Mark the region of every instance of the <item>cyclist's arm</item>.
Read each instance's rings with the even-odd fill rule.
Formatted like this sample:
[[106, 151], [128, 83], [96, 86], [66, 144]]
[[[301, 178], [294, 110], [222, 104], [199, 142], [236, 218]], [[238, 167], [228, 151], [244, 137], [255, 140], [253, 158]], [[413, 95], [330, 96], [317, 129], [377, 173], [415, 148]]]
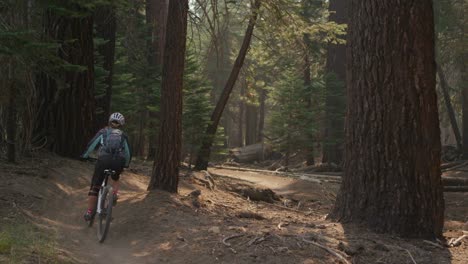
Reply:
[[130, 147], [128, 143], [128, 139], [126, 135], [124, 135], [124, 147], [125, 163], [125, 167], [128, 167], [130, 163], [132, 157], [131, 155], [131, 151]]
[[88, 145], [85, 152], [84, 153], [81, 157], [84, 158], [88, 158], [90, 153], [95, 150], [98, 145], [102, 143], [103, 137], [103, 130], [100, 130], [93, 138], [88, 144]]

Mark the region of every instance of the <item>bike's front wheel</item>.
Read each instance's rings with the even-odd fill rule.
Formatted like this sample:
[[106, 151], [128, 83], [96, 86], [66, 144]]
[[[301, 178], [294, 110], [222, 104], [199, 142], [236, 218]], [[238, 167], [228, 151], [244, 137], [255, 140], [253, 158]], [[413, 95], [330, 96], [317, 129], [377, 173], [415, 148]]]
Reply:
[[98, 230], [97, 234], [99, 242], [102, 243], [105, 239], [108, 233], [110, 226], [110, 225], [112, 218], [112, 209], [113, 205], [112, 188], [108, 187], [103, 189], [102, 193], [99, 198], [100, 200], [101, 209], [101, 213], [98, 214]]

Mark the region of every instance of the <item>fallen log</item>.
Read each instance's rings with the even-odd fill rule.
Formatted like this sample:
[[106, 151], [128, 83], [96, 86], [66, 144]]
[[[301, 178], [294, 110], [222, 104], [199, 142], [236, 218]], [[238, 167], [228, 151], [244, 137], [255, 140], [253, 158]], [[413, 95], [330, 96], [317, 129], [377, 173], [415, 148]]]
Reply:
[[445, 169], [442, 169], [442, 172], [450, 171], [453, 170], [464, 167], [468, 165], [468, 161], [464, 161], [464, 162], [458, 165], [452, 166]]
[[250, 162], [264, 160], [264, 158], [268, 156], [271, 151], [271, 147], [263, 143], [256, 143], [258, 144], [254, 144], [243, 147], [234, 148], [230, 150], [229, 149], [229, 153], [233, 158], [235, 162]]
[[300, 178], [309, 179], [307, 178], [321, 180], [327, 182], [332, 182], [337, 183], [341, 182], [341, 176], [331, 175], [314, 174], [298, 173], [291, 172], [273, 171], [265, 170], [253, 169], [236, 167], [222, 166], [212, 166], [212, 168], [221, 169], [240, 171], [254, 172], [268, 174], [284, 176], [289, 177]]
[[[290, 177], [316, 182], [322, 182], [341, 183], [341, 176], [329, 175], [314, 174], [298, 173], [288, 172], [274, 171], [254, 169], [238, 167], [220, 166], [212, 166], [212, 168], [239, 171], [253, 172], [260, 173]], [[468, 177], [463, 178], [461, 177], [442, 177], [443, 186], [445, 186], [444, 191], [447, 192], [467, 192], [468, 188]], [[211, 173], [215, 176], [216, 174]]]
[[233, 191], [253, 201], [263, 201], [269, 203], [274, 203], [275, 201], [279, 201], [281, 200], [279, 196], [269, 188], [261, 189], [263, 188], [245, 187], [241, 187], [239, 188], [234, 188]]
[[454, 167], [455, 166], [462, 164], [466, 162], [465, 160], [461, 160], [457, 161], [444, 163], [441, 164], [441, 168], [442, 170]]
[[442, 182], [444, 186], [468, 186], [468, 177], [464, 178], [458, 177], [442, 177]]
[[468, 186], [444, 186], [444, 192], [468, 192]]

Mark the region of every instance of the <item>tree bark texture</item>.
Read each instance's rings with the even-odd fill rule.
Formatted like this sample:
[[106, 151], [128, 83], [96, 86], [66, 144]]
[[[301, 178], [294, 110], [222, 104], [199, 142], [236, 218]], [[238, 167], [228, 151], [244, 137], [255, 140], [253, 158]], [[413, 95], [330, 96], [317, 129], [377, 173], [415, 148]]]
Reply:
[[444, 97], [444, 101], [447, 109], [447, 113], [449, 117], [451, 124], [456, 140], [458, 149], [461, 150], [462, 148], [462, 138], [458, 126], [455, 114], [450, 98], [449, 91], [449, 87], [445, 77], [445, 75], [442, 68], [438, 63], [437, 65], [437, 72], [440, 82], [440, 86]]
[[259, 142], [263, 142], [264, 136], [265, 116], [265, 104], [267, 96], [267, 91], [264, 89], [262, 89], [261, 88], [259, 102], [260, 100], [259, 111], [258, 126], [258, 130], [257, 141]]
[[149, 31], [150, 37], [148, 43], [149, 54], [148, 58], [150, 65], [156, 66], [162, 66], [164, 53], [165, 41], [167, 19], [168, 5], [168, 0], [146, 0], [146, 22], [149, 27]]
[[244, 125], [245, 105], [244, 99], [245, 93], [245, 91], [247, 83], [245, 80], [240, 86], [240, 94], [239, 105], [238, 128], [238, 137], [239, 147], [243, 147], [245, 145], [244, 142]]
[[248, 103], [246, 105], [246, 135], [245, 141], [246, 139], [246, 145], [251, 145], [257, 143], [257, 137], [258, 133], [257, 131], [258, 111], [258, 107], [255, 105]]
[[468, 75], [466, 65], [466, 60], [468, 60], [468, 53], [466, 50], [464, 56], [462, 60], [461, 70], [462, 76], [462, 84], [466, 87], [462, 87], [462, 109], [463, 137], [463, 157], [464, 159], [468, 159]]
[[244, 62], [247, 52], [249, 48], [254, 28], [257, 18], [259, 9], [261, 4], [261, 0], [255, 0], [254, 4], [252, 7], [252, 15], [249, 20], [249, 22], [242, 45], [231, 72], [214, 110], [211, 116], [211, 122], [208, 126], [206, 132], [206, 136], [198, 154], [195, 169], [200, 170], [206, 170], [210, 156], [211, 149], [217, 129], [221, 116], [226, 105]]
[[96, 36], [105, 40], [106, 42], [98, 47], [98, 52], [103, 58], [103, 68], [107, 71], [107, 75], [104, 82], [105, 82], [106, 89], [104, 97], [96, 101], [96, 107], [99, 113], [96, 117], [96, 123], [95, 128], [97, 129], [101, 128], [107, 124], [110, 113], [112, 92], [112, 83], [115, 51], [116, 31], [116, 17], [114, 8], [110, 6], [103, 6], [98, 9], [95, 14]]
[[[328, 47], [326, 69], [327, 73], [326, 80], [326, 97], [325, 108], [326, 114], [325, 125], [325, 141], [322, 162], [340, 164], [342, 163], [343, 155], [344, 119], [344, 111], [346, 107], [344, 96], [346, 77], [346, 46], [343, 44], [334, 44], [330, 43]], [[329, 19], [339, 24], [347, 23], [347, 0], [331, 0], [329, 3], [329, 10], [331, 13]]]
[[61, 46], [57, 51], [59, 56], [69, 64], [83, 67], [79, 70], [73, 69], [66, 70], [63, 77], [58, 77], [63, 81], [64, 87], [59, 87], [55, 79], [45, 74], [40, 74], [36, 81], [38, 114], [37, 123], [35, 127], [36, 135], [46, 139], [51, 150], [60, 155], [76, 158], [81, 154], [88, 141], [95, 133], [94, 124], [95, 103], [94, 96], [94, 57], [93, 34], [93, 20], [92, 16], [73, 18], [60, 16], [47, 9], [45, 17], [45, 31], [48, 38], [60, 42]]
[[[309, 53], [311, 46], [310, 36], [308, 34], [304, 34], [303, 39], [305, 48], [304, 52], [303, 79], [304, 85], [308, 91], [311, 89], [311, 65]], [[314, 135], [309, 132], [307, 136], [308, 140], [307, 153], [306, 165], [311, 166], [315, 164], [314, 155], [314, 151], [313, 147], [314, 139]], [[311, 95], [307, 98], [307, 108], [312, 112], [312, 100]]]
[[[166, 33], [169, 0], [146, 0], [146, 24], [147, 22], [150, 37], [147, 43], [148, 51], [148, 64], [160, 72], [162, 70], [163, 62]], [[151, 132], [148, 138], [148, 147], [147, 159], [154, 159], [156, 154], [156, 150], [155, 148], [158, 143], [158, 134], [153, 135]], [[145, 116], [154, 121], [160, 119], [160, 113], [153, 111], [146, 111]], [[147, 122], [149, 126], [153, 122]]]
[[188, 0], [170, 0], [169, 4], [167, 26], [167, 32], [164, 56], [164, 63], [162, 75], [161, 102], [161, 125], [155, 161], [151, 179], [148, 189], [160, 189], [172, 192], [177, 192], [179, 175], [179, 165], [181, 156], [182, 120], [182, 98], [186, 43]]
[[432, 1], [426, 0], [391, 1], [375, 0], [350, 0], [350, 15], [348, 33], [347, 74], [348, 102], [346, 123], [345, 172], [340, 191], [330, 218], [344, 222], [362, 223], [375, 231], [393, 233], [407, 237], [439, 237], [442, 233], [444, 210], [444, 202], [442, 189], [440, 163], [440, 136], [435, 83], [434, 31]]

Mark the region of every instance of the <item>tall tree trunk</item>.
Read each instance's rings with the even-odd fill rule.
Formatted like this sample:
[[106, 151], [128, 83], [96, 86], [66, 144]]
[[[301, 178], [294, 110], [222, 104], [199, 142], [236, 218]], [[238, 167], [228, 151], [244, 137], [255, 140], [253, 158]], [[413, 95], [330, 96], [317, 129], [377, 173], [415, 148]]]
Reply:
[[258, 129], [257, 141], [259, 142], [263, 142], [264, 137], [265, 109], [265, 103], [267, 95], [267, 91], [264, 89], [262, 89], [261, 88], [259, 102], [260, 100], [259, 110]]
[[74, 65], [82, 66], [85, 70], [81, 71], [69, 71], [65, 73], [65, 83], [67, 87], [59, 92], [60, 101], [54, 110], [55, 128], [55, 141], [52, 149], [59, 154], [70, 157], [76, 157], [81, 154], [87, 143], [94, 133], [94, 115], [95, 111], [94, 96], [94, 56], [93, 33], [93, 19], [91, 15], [83, 18], [64, 18], [70, 34], [70, 38], [76, 40], [72, 43], [68, 44], [64, 44], [62, 57], [68, 62]]
[[211, 149], [219, 122], [232, 90], [234, 86], [242, 66], [249, 47], [257, 17], [261, 2], [261, 0], [255, 0], [252, 10], [252, 15], [249, 20], [249, 24], [246, 31], [242, 45], [229, 77], [217, 104], [211, 116], [211, 122], [208, 126], [206, 132], [206, 136], [198, 154], [195, 169], [200, 170], [206, 170], [208, 165]]
[[440, 155], [441, 148], [435, 81], [434, 29], [432, 3], [430, 0], [416, 1], [350, 0], [350, 22], [348, 30], [347, 83], [349, 104], [347, 108], [346, 129], [345, 172], [339, 194], [330, 217], [338, 221], [361, 223], [378, 232], [389, 232], [408, 237], [422, 237], [431, 238], [441, 236], [444, 216], [444, 202], [441, 182]]
[[183, 78], [185, 59], [188, 3], [188, 0], [169, 0], [166, 43], [164, 54], [164, 63], [162, 75], [161, 104], [161, 125], [155, 162], [150, 183], [147, 189], [162, 189], [171, 192], [177, 192], [179, 175], [179, 166], [181, 154], [182, 120], [182, 100]]
[[257, 129], [257, 120], [258, 114], [257, 107], [254, 105], [247, 103], [246, 106], [246, 145], [251, 145], [257, 143], [257, 134], [258, 136]]
[[7, 121], [7, 158], [8, 162], [12, 162], [12, 163], [16, 161], [16, 144], [17, 144], [16, 140], [17, 122], [17, 109], [16, 105], [17, 93], [15, 80], [13, 78], [13, 59], [10, 59], [8, 66], [7, 81], [6, 83], [8, 87], [8, 98]]
[[[149, 35], [152, 37], [147, 41], [148, 53], [148, 61], [149, 65], [160, 71], [162, 70], [165, 44], [168, 9], [169, 0], [146, 0], [146, 22], [149, 27]], [[156, 152], [155, 146], [158, 144], [158, 133], [153, 134], [151, 132], [148, 137], [148, 148], [147, 159], [154, 159]], [[148, 111], [144, 114], [151, 120], [158, 120], [160, 116], [160, 112]]]
[[70, 64], [81, 66], [82, 70], [71, 69], [66, 71], [63, 77], [64, 87], [59, 88], [57, 83], [52, 77], [41, 73], [36, 80], [38, 116], [35, 127], [35, 136], [46, 140], [50, 149], [58, 154], [70, 157], [78, 157], [94, 133], [94, 115], [95, 111], [94, 94], [94, 57], [93, 34], [93, 20], [92, 16], [70, 18], [58, 15], [53, 10], [47, 10], [45, 16], [45, 32], [48, 38], [61, 43], [61, 47], [57, 50], [58, 56]]
[[239, 117], [238, 121], [239, 129], [238, 127], [239, 132], [238, 137], [239, 146], [242, 147], [244, 146], [244, 122], [245, 108], [245, 104], [244, 100], [246, 85], [247, 82], [245, 80], [241, 85], [240, 90], [239, 109]]
[[[468, 69], [466, 66], [468, 59], [468, 51], [465, 47], [459, 58], [461, 76], [462, 102], [462, 125], [463, 151], [462, 155], [464, 159], [468, 159]], [[465, 44], [466, 48], [466, 36], [468, 35], [468, 26], [466, 26], [466, 19], [464, 23], [460, 23], [459, 28], [460, 32], [458, 41], [460, 46], [461, 45]]]
[[[304, 58], [303, 79], [304, 85], [308, 91], [310, 90], [312, 85], [311, 78], [311, 65], [310, 61], [309, 52], [311, 45], [310, 37], [308, 34], [304, 34], [303, 39], [305, 45]], [[315, 164], [314, 155], [314, 150], [313, 146], [314, 142], [314, 135], [309, 131], [307, 134], [308, 139], [307, 154], [306, 165], [311, 166]], [[307, 108], [311, 111], [313, 111], [312, 106], [313, 108], [312, 101], [312, 95], [310, 92], [307, 101]]]
[[104, 81], [106, 88], [104, 97], [96, 101], [96, 108], [100, 110], [100, 114], [96, 116], [96, 123], [95, 128], [101, 128], [107, 124], [110, 113], [112, 92], [112, 83], [115, 51], [116, 31], [116, 17], [114, 8], [110, 6], [105, 6], [98, 8], [95, 14], [96, 36], [105, 40], [106, 42], [98, 47], [98, 52], [103, 58], [103, 68], [107, 71], [107, 75]]
[[440, 82], [440, 86], [442, 90], [447, 111], [456, 140], [458, 149], [462, 151], [462, 140], [459, 128], [458, 127], [454, 110], [452, 106], [448, 89], [449, 89], [444, 73], [441, 66], [439, 64], [435, 64], [437, 65], [437, 73], [439, 77]]
[[[462, 57], [461, 63], [462, 83], [465, 87], [462, 87], [462, 113], [463, 133], [463, 157], [464, 159], [468, 159], [468, 75], [466, 65], [468, 58], [468, 53], [465, 49], [465, 53]], [[464, 33], [465, 35], [466, 37], [466, 33]]]
[[168, 0], [146, 0], [146, 22], [149, 27], [150, 35], [151, 36], [148, 41], [148, 47], [149, 53], [148, 60], [150, 65], [162, 67], [163, 63], [164, 52], [166, 31], [167, 18], [168, 12]]
[[[346, 48], [344, 44], [335, 44], [329, 43], [328, 48], [326, 69], [327, 73], [326, 78], [325, 127], [325, 138], [322, 163], [330, 163], [341, 164], [343, 157], [343, 148], [342, 148], [344, 133], [344, 110], [346, 107], [344, 91], [345, 91], [346, 73]], [[329, 10], [331, 13], [329, 19], [337, 23], [342, 24], [347, 23], [347, 0], [330, 0], [329, 5]]]

